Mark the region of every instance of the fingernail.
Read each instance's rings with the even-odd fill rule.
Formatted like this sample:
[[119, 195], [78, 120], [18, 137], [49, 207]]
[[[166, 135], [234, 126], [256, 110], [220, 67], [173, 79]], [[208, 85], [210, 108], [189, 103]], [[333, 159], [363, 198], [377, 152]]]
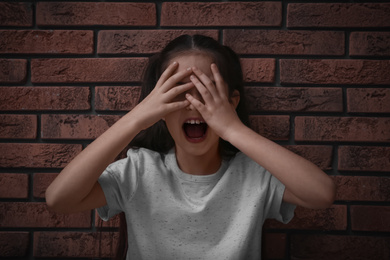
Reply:
[[175, 61], [174, 60], [173, 65], [176, 65], [178, 63]]
[[191, 69], [191, 67], [189, 67], [188, 66], [187, 71], [190, 71]]
[[194, 79], [196, 78], [192, 75], [191, 74], [190, 79]]

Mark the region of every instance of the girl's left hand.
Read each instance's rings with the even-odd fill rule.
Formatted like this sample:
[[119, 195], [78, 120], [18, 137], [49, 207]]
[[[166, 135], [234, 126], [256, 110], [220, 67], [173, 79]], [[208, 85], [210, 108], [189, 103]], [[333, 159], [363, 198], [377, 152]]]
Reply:
[[239, 93], [236, 89], [233, 94], [229, 99], [228, 92], [228, 86], [224, 81], [216, 65], [211, 63], [211, 70], [215, 81], [215, 85], [209, 77], [196, 67], [193, 68], [193, 72], [196, 76], [192, 75], [190, 79], [193, 83], [202, 97], [204, 103], [195, 98], [189, 93], [185, 94], [187, 99], [201, 115], [208, 125], [223, 139], [227, 140], [229, 135], [230, 131], [235, 131], [236, 127], [242, 125], [242, 123], [235, 110], [238, 104], [240, 98]]

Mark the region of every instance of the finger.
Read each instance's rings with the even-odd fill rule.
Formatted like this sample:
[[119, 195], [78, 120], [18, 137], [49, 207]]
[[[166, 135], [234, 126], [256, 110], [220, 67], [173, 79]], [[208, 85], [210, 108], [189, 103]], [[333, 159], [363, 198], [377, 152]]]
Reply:
[[206, 88], [214, 98], [217, 94], [216, 90], [215, 85], [211, 79], [204, 73], [199, 69], [195, 67], [192, 68], [192, 69], [194, 73], [199, 79]]
[[216, 84], [217, 91], [222, 95], [226, 96], [227, 93], [226, 84], [220, 73], [218, 67], [215, 65], [217, 64], [212, 63], [211, 66], [211, 70], [213, 74], [214, 79]]
[[168, 114], [177, 110], [183, 109], [189, 105], [190, 105], [190, 102], [187, 100], [181, 100], [183, 101], [178, 101], [167, 104], [166, 103], [167, 112], [166, 110], [167, 114]]
[[156, 84], [156, 87], [159, 87], [163, 85], [165, 81], [169, 79], [177, 68], [178, 64], [176, 61], [172, 63], [165, 69], [165, 70], [160, 77]]
[[186, 98], [195, 108], [195, 109], [201, 113], [202, 116], [205, 111], [205, 109], [206, 109], [204, 104], [192, 96], [191, 94], [187, 93], [185, 97], [186, 97]]
[[[193, 83], [194, 82], [188, 82], [188, 83], [176, 86], [177, 87], [172, 88], [165, 93], [166, 97], [166, 102], [173, 100], [182, 94], [195, 86]], [[183, 94], [182, 100], [183, 99], [185, 99], [184, 96]]]
[[162, 92], [166, 92], [170, 89], [174, 87], [181, 81], [192, 73], [192, 69], [190, 68], [185, 69], [187, 70], [183, 70], [176, 73], [171, 76], [165, 81], [161, 87]]
[[204, 103], [209, 103], [213, 101], [213, 98], [211, 94], [208, 90], [198, 78], [192, 75], [190, 77], [191, 82], [193, 82], [196, 88], [202, 97], [202, 99], [206, 102]]

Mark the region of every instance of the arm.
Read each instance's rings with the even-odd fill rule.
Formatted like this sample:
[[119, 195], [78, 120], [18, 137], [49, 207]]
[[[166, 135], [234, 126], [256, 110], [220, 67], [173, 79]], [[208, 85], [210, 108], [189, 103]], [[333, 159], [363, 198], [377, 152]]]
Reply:
[[239, 101], [239, 96], [234, 95], [229, 100], [227, 96], [227, 86], [224, 82], [215, 65], [210, 66], [216, 83], [216, 87], [207, 76], [199, 70], [195, 68], [192, 69], [197, 77], [193, 77], [192, 81], [202, 96], [204, 104], [188, 94], [187, 98], [202, 115], [208, 124], [218, 133], [220, 137], [229, 142], [270, 172], [284, 184], [286, 188], [284, 195], [283, 200], [290, 203], [308, 208], [324, 208], [328, 207], [333, 203], [335, 194], [335, 186], [332, 180], [314, 164], [258, 134], [243, 124], [240, 120], [235, 112], [235, 108]]
[[165, 115], [173, 111], [183, 108], [189, 104], [188, 100], [172, 102], [175, 97], [193, 87], [192, 83], [176, 86], [183, 78], [188, 77], [191, 72], [190, 70], [182, 71], [174, 74], [178, 64], [173, 62], [162, 75], [153, 91], [138, 105], [131, 111], [124, 116], [85, 149], [74, 159], [68, 164], [46, 190], [46, 201], [48, 206], [52, 209], [59, 212], [78, 212], [104, 206], [106, 201], [103, 191], [98, 181], [101, 174], [106, 168], [115, 158], [140, 131], [149, 127], [159, 120]]

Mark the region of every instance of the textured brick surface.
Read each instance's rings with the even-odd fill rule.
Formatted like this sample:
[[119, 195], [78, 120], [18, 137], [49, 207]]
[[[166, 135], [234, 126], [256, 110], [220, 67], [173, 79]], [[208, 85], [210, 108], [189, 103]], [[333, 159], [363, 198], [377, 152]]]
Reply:
[[295, 215], [293, 219], [286, 225], [279, 222], [275, 220], [267, 220], [264, 227], [267, 229], [273, 229], [277, 228], [282, 229], [282, 228], [297, 229], [320, 230], [346, 230], [347, 226], [347, 207], [344, 205], [333, 205], [332, 207], [322, 210], [318, 210], [306, 209], [299, 206], [295, 211]]
[[347, 92], [347, 108], [348, 112], [373, 113], [390, 113], [390, 88], [348, 88], [346, 94]]
[[29, 185], [29, 178], [27, 174], [2, 173], [0, 173], [0, 198], [26, 198], [28, 197]]
[[241, 63], [243, 72], [243, 78], [245, 82], [254, 82], [271, 83], [275, 81], [275, 71], [276, 67], [275, 63], [275, 59], [269, 59], [263, 58], [265, 59], [253, 58], [244, 58], [246, 59], [241, 59]]
[[59, 174], [55, 173], [35, 173], [33, 177], [33, 196], [36, 198], [45, 198], [45, 193], [47, 188], [52, 182], [56, 177]]
[[351, 236], [337, 235], [321, 235], [299, 234], [295, 234], [291, 236], [291, 255], [292, 259], [312, 259], [321, 260], [338, 259], [336, 260], [347, 259], [361, 260], [372, 259], [389, 259], [390, 255], [389, 249], [390, 245], [390, 238], [388, 237]]
[[111, 110], [118, 111], [128, 111], [132, 109], [137, 103], [139, 99], [140, 93], [140, 87], [131, 87], [117, 86], [119, 87], [114, 86], [110, 87], [105, 85], [104, 87], [95, 87], [95, 109], [101, 111]]
[[32, 4], [27, 2], [22, 3], [18, 3], [10, 1], [6, 2], [0, 3], [0, 25], [3, 26], [16, 26], [14, 27], [21, 26], [32, 26], [33, 24], [33, 15]]
[[93, 31], [73, 30], [18, 30], [0, 30], [0, 53], [15, 53], [38, 54], [92, 54], [93, 50]]
[[249, 117], [251, 128], [260, 134], [267, 138], [274, 140], [288, 140], [289, 136], [290, 126], [289, 122], [290, 118], [289, 116], [278, 115], [272, 116], [254, 116]]
[[340, 146], [338, 149], [338, 169], [344, 171], [371, 171], [390, 172], [390, 147], [370, 146]]
[[297, 154], [305, 158], [315, 164], [323, 170], [330, 170], [332, 167], [332, 162], [333, 150], [332, 146], [322, 145], [287, 145], [289, 146], [284, 146], [284, 147]]
[[180, 3], [166, 2], [162, 4], [161, 23], [162, 26], [278, 26], [281, 24], [282, 16], [282, 8], [281, 3], [273, 2], [242, 2], [226, 3], [198, 2], [182, 2]]
[[379, 118], [357, 117], [295, 117], [295, 139], [298, 141], [353, 141], [376, 142], [390, 142], [390, 118]]
[[390, 177], [381, 177], [359, 176], [332, 176], [337, 188], [336, 200], [351, 201], [390, 201]]
[[11, 168], [20, 167], [43, 168], [60, 168], [64, 167], [81, 151], [82, 147], [80, 144], [43, 144], [35, 143], [37, 144], [27, 143], [0, 143], [0, 165], [3, 167], [13, 167]]
[[90, 91], [88, 87], [2, 87], [0, 90], [0, 110], [9, 111], [16, 110], [20, 110], [24, 111], [29, 110], [86, 110], [90, 109]]
[[346, 28], [351, 27], [355, 28], [366, 27], [386, 27], [390, 26], [390, 20], [387, 18], [390, 11], [390, 3], [293, 3], [288, 5], [287, 12], [287, 27], [344, 27]]
[[0, 232], [0, 257], [25, 257], [28, 255], [29, 243], [29, 233], [27, 232]]
[[117, 233], [107, 232], [97, 232], [93, 233], [89, 232], [34, 232], [34, 256], [37, 257], [112, 257], [114, 256], [117, 243], [118, 235]]
[[264, 247], [263, 254], [266, 259], [282, 259], [285, 257], [286, 253], [286, 242], [287, 238], [286, 234], [280, 233], [263, 233], [262, 249]]
[[281, 76], [281, 83], [288, 83], [321, 84], [390, 84], [390, 74], [386, 73], [390, 70], [390, 60], [322, 60], [286, 59], [282, 59], [280, 62]]
[[140, 81], [147, 61], [147, 58], [91, 58], [79, 59], [33, 59], [31, 62], [31, 80], [35, 83], [71, 83], [94, 82], [129, 82]]
[[350, 35], [350, 41], [349, 54], [352, 56], [390, 56], [390, 32], [352, 32]]
[[0, 114], [0, 139], [35, 139], [37, 135], [37, 115], [10, 115]]
[[42, 115], [41, 120], [41, 124], [42, 128], [41, 133], [41, 137], [44, 139], [94, 139], [101, 135], [105, 131], [117, 121], [121, 117], [106, 115], [108, 116], [78, 115]]
[[103, 3], [95, 2], [90, 3], [84, 2], [80, 3], [64, 2], [39, 2], [37, 5], [37, 12], [36, 16], [37, 24], [41, 26], [95, 26], [99, 25], [106, 26], [152, 26], [156, 25], [156, 11], [155, 4], [151, 3]]
[[197, 34], [202, 34], [218, 39], [218, 30], [101, 30], [98, 35], [98, 45], [97, 49], [99, 54], [134, 54], [143, 53], [147, 54], [156, 53], [162, 50], [168, 42], [183, 34], [188, 34], [192, 35]]
[[224, 30], [224, 44], [232, 47], [237, 53], [246, 54], [274, 54], [297, 55], [344, 55], [344, 33], [335, 31], [300, 31], [270, 30]]
[[390, 206], [372, 206], [352, 205], [351, 208], [351, 218], [352, 230], [366, 231], [370, 231], [389, 232], [390, 230]]
[[245, 93], [249, 110], [253, 113], [266, 111], [307, 112], [319, 111], [324, 112], [341, 112], [343, 108], [342, 92], [341, 88], [304, 88], [300, 87], [295, 88], [279, 87], [245, 87]]
[[52, 212], [47, 209], [46, 203], [40, 202], [0, 202], [0, 218], [2, 227], [47, 227], [70, 227], [85, 228], [90, 227], [91, 223], [90, 212], [85, 212], [65, 215], [63, 214], [57, 214]]
[[23, 59], [0, 59], [0, 82], [3, 83], [11, 83], [15, 84], [19, 83], [23, 83], [26, 81], [27, 71], [27, 61]]

